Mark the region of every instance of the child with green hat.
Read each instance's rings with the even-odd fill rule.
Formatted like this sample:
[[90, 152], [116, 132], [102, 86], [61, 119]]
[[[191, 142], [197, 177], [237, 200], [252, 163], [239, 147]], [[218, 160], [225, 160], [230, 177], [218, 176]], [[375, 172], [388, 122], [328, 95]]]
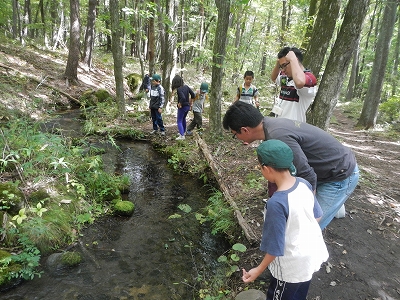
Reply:
[[202, 82], [200, 86], [200, 89], [196, 91], [196, 95], [194, 99], [194, 102], [192, 106], [192, 109], [194, 117], [191, 122], [187, 128], [187, 132], [186, 133], [187, 135], [191, 135], [193, 130], [197, 125], [197, 129], [200, 130], [202, 129], [202, 114], [204, 107], [204, 103], [208, 98], [208, 83], [204, 82]]
[[265, 179], [276, 183], [278, 189], [266, 203], [263, 229], [260, 250], [266, 253], [260, 265], [248, 271], [244, 269], [242, 278], [244, 282], [252, 282], [268, 267], [271, 273], [271, 279], [267, 294], [267, 300], [280, 299], [306, 299], [313, 273], [319, 270], [322, 263], [328, 259], [329, 255], [317, 219], [322, 216], [322, 211], [313, 193], [311, 185], [304, 179], [295, 176], [296, 169], [293, 163], [293, 153], [290, 147], [282, 141], [271, 139], [261, 143], [257, 149], [257, 153], [262, 173]]
[[161, 76], [157, 74], [153, 74], [151, 78], [150, 101], [149, 106], [153, 127], [151, 134], [157, 133], [159, 128], [161, 135], [165, 135], [165, 128], [163, 123], [162, 114], [162, 110], [164, 105], [165, 97], [165, 93], [164, 89], [161, 84]]

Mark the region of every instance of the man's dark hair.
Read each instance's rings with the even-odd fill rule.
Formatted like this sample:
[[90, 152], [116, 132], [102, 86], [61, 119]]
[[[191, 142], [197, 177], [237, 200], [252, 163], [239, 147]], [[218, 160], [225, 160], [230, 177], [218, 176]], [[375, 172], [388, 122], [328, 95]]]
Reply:
[[247, 70], [244, 74], [244, 78], [248, 76], [252, 76], [250, 77], [254, 78], [254, 72], [249, 70]]
[[295, 54], [299, 62], [302, 63], [303, 59], [303, 54], [300, 50], [300, 49], [293, 47], [285, 47], [281, 49], [278, 54], [278, 59], [285, 57], [288, 53], [289, 51], [293, 51]]
[[261, 123], [264, 117], [258, 109], [254, 106], [250, 104], [246, 103], [242, 101], [237, 101], [229, 107], [224, 116], [223, 121], [223, 127], [228, 130], [230, 129], [235, 131], [240, 132], [240, 128], [245, 127], [255, 128]]
[[175, 75], [175, 76], [172, 80], [171, 85], [171, 89], [173, 90], [178, 88], [184, 85], [184, 81], [183, 80], [179, 75]]

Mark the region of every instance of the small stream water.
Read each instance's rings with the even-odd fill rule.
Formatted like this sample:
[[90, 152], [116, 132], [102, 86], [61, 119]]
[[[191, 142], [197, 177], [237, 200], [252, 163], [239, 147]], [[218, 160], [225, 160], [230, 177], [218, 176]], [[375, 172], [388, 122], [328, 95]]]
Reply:
[[[103, 159], [109, 168], [118, 170], [130, 177], [131, 183], [128, 199], [135, 204], [135, 212], [131, 218], [110, 216], [102, 218], [84, 230], [80, 245], [76, 250], [82, 252], [84, 260], [78, 267], [49, 272], [43, 259], [44, 272], [41, 277], [24, 283], [11, 290], [1, 293], [0, 299], [80, 299], [84, 300], [95, 299], [197, 299], [198, 277], [208, 278], [217, 269], [216, 260], [229, 247], [223, 239], [210, 234], [210, 228], [196, 220], [195, 214], [207, 205], [208, 189], [188, 176], [175, 174], [166, 164], [166, 160], [153, 150], [149, 144], [120, 141], [121, 152], [111, 147]], [[192, 208], [191, 212], [185, 213], [177, 207], [181, 204], [187, 204]], [[180, 218], [168, 218], [175, 214], [180, 214]]]

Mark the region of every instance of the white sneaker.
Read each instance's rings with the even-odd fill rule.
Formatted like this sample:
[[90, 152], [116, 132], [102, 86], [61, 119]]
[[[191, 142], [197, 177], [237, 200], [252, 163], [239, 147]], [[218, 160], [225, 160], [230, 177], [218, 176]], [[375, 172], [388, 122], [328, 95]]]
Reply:
[[158, 133], [157, 132], [157, 130], [153, 130], [149, 133], [152, 134]]
[[161, 131], [160, 135], [161, 133], [161, 136], [165, 136], [166, 132], [165, 134], [165, 131]]
[[345, 205], [343, 204], [336, 214], [335, 217], [336, 218], [344, 218], [346, 216]]
[[176, 140], [185, 140], [185, 136], [183, 135], [181, 135], [177, 137]]

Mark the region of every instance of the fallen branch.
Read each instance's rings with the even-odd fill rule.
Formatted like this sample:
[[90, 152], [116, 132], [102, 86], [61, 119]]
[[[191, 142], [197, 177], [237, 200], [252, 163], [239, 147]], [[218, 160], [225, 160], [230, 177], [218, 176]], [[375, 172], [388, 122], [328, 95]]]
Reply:
[[242, 215], [236, 203], [230, 193], [228, 188], [221, 177], [217, 164], [215, 163], [211, 154], [205, 142], [201, 138], [195, 131], [194, 136], [196, 141], [198, 145], [202, 151], [212, 170], [214, 175], [225, 198], [234, 211], [234, 213], [248, 241], [252, 244], [259, 242], [259, 238], [254, 232]]
[[45, 79], [38, 79], [25, 73], [11, 67], [1, 64], [0, 63], [0, 67], [5, 68], [7, 71], [10, 70], [17, 72], [24, 75], [26, 77], [38, 83], [39, 84], [38, 86], [42, 85], [46, 87], [50, 88], [59, 93], [63, 95], [76, 104], [77, 104], [80, 106], [82, 105], [80, 101], [67, 93], [64, 92], [51, 85], [44, 82], [44, 81], [47, 77], [47, 75]]

